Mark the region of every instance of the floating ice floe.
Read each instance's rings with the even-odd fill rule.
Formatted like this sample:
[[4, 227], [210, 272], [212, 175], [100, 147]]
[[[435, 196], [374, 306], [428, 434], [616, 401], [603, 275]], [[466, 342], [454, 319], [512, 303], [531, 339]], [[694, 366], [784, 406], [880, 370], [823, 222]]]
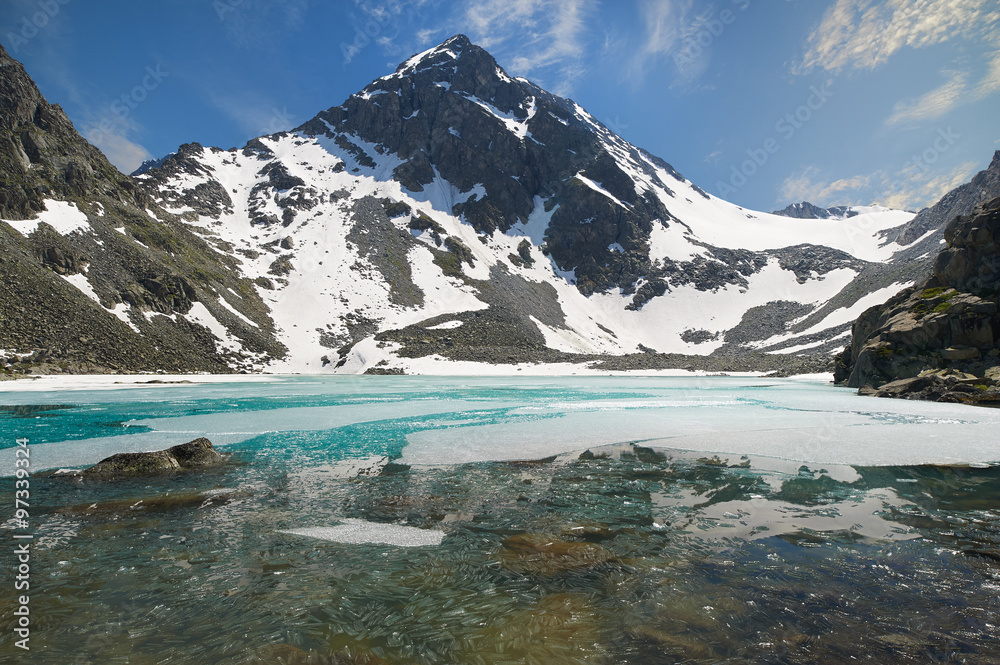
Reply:
[[401, 547], [439, 546], [446, 534], [441, 531], [391, 524], [381, 524], [358, 519], [344, 519], [340, 525], [332, 527], [311, 527], [281, 531], [279, 533], [304, 536], [334, 542], [350, 544], [382, 544]]

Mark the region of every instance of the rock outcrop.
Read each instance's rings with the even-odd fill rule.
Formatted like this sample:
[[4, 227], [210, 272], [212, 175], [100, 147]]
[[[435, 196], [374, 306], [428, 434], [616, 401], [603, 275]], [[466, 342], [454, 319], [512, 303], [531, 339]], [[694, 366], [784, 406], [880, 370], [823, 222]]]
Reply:
[[215, 450], [211, 442], [206, 438], [202, 437], [187, 443], [178, 445], [165, 450], [139, 453], [121, 453], [114, 455], [83, 471], [83, 478], [110, 480], [141, 476], [159, 475], [185, 469], [213, 466], [222, 462], [226, 459]]
[[931, 277], [922, 284], [902, 291], [884, 304], [865, 311], [854, 324], [852, 342], [838, 358], [834, 381], [853, 387], [870, 386], [869, 393], [882, 386], [883, 396], [907, 396], [936, 399], [948, 394], [958, 401], [978, 401], [973, 397], [962, 399], [959, 394], [988, 398], [997, 380], [1000, 363], [1000, 227], [1000, 201], [999, 197], [980, 206], [972, 215], [956, 217], [945, 230], [946, 248], [937, 256]]
[[[227, 254], [225, 247], [202, 238], [151, 198], [141, 183], [119, 172], [99, 150], [80, 136], [62, 109], [44, 98], [22, 65], [0, 46], [0, 221], [0, 350], [0, 373], [17, 376], [28, 373], [195, 372], [226, 373], [254, 368], [253, 358], [280, 357], [286, 350], [274, 338], [267, 308], [250, 281], [239, 276], [239, 259]], [[200, 210], [222, 209], [232, 205], [225, 191], [206, 186], [196, 199]], [[239, 339], [242, 350], [234, 353], [229, 338]], [[184, 154], [171, 159], [183, 164]], [[76, 220], [60, 226], [60, 219]], [[221, 326], [230, 332], [220, 336]]]

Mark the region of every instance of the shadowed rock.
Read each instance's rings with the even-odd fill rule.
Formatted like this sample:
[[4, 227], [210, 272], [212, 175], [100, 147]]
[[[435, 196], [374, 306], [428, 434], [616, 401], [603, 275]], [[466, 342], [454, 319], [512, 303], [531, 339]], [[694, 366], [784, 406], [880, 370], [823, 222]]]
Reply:
[[[865, 311], [852, 326], [852, 342], [838, 358], [834, 381], [854, 387], [885, 387], [880, 395], [986, 404], [996, 399], [992, 388], [1000, 364], [1000, 196], [978, 207], [972, 215], [955, 217], [944, 232], [947, 247], [936, 257], [933, 275], [921, 285], [905, 289], [883, 304]], [[969, 376], [969, 381], [957, 381], [956, 373]], [[995, 162], [1000, 165], [999, 151]]]
[[120, 453], [107, 458], [83, 472], [83, 476], [90, 478], [112, 479], [169, 473], [181, 469], [196, 468], [216, 465], [224, 461], [225, 457], [218, 453], [207, 438], [202, 437], [187, 443], [178, 445], [165, 450], [139, 453]]

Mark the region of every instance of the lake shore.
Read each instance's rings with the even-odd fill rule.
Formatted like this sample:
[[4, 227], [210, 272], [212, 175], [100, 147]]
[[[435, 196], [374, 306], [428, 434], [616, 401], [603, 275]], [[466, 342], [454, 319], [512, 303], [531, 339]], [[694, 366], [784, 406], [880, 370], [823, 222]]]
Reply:
[[[140, 387], [170, 387], [197, 384], [214, 384], [279, 382], [293, 378], [318, 378], [359, 376], [334, 374], [82, 374], [78, 375], [60, 374], [24, 375], [12, 380], [0, 381], [0, 392], [39, 392], [85, 390], [107, 390]], [[632, 377], [691, 377], [727, 376], [739, 378], [758, 378], [766, 376], [759, 372], [734, 372], [716, 373], [697, 370], [669, 369], [616, 371], [594, 370], [573, 365], [526, 365], [511, 372], [508, 367], [477, 363], [450, 363], [435, 369], [451, 368], [455, 371], [416, 374], [420, 376], [519, 377], [523, 376], [540, 377], [601, 376]], [[832, 373], [811, 373], [779, 378], [783, 381], [802, 381], [828, 383], [832, 381]]]

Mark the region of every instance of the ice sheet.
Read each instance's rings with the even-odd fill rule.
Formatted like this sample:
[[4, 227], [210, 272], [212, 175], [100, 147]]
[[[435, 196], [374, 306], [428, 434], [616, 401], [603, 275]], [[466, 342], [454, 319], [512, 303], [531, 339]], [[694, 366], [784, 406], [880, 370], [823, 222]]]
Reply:
[[302, 536], [346, 544], [383, 544], [402, 547], [438, 546], [444, 538], [445, 532], [391, 524], [375, 523], [357, 519], [344, 519], [338, 527], [313, 527], [279, 531], [281, 533]]

